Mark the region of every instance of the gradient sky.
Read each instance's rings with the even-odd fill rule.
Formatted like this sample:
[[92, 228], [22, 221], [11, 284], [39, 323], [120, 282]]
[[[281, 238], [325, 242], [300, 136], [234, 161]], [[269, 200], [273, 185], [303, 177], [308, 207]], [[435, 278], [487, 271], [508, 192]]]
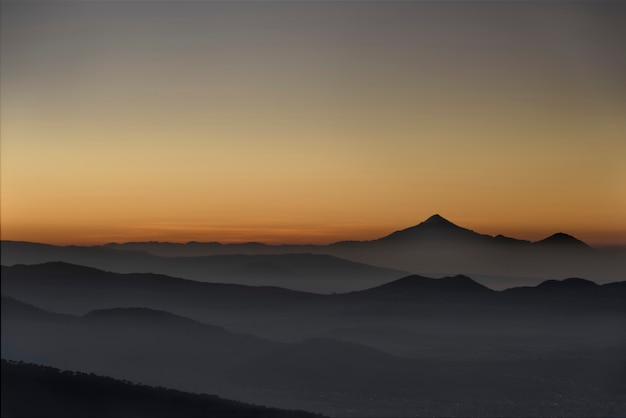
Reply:
[[436, 213], [475, 231], [536, 240], [561, 230], [593, 244], [626, 244], [626, 2], [361, 2], [39, 1], [1, 2], [1, 239], [80, 244], [145, 240], [298, 243], [375, 238], [415, 224]]

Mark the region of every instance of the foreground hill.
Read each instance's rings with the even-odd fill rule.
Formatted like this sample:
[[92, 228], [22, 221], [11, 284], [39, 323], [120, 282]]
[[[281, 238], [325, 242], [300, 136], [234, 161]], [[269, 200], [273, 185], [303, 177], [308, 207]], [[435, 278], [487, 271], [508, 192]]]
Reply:
[[160, 387], [152, 387], [85, 373], [62, 371], [54, 368], [32, 364], [12, 362], [3, 359], [1, 365], [1, 395], [2, 401], [1, 414], [4, 417], [189, 417], [313, 417], [318, 415], [296, 410], [284, 410], [251, 405], [204, 394], [193, 394]]

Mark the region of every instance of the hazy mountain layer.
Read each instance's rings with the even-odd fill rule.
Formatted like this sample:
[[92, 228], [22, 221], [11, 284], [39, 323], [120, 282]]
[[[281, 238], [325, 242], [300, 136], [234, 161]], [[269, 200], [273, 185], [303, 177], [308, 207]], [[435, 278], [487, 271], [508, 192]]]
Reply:
[[158, 273], [200, 281], [219, 283], [234, 283], [252, 285], [276, 286], [299, 290], [328, 293], [361, 289], [384, 283], [407, 274], [403, 271], [377, 267], [361, 263], [353, 262], [324, 254], [228, 255], [193, 257], [161, 257], [140, 251], [119, 251], [104, 247], [84, 247], [74, 246], [64, 247], [40, 244], [2, 241], [2, 265], [27, 264], [36, 264], [45, 262], [60, 261], [88, 266], [121, 273], [140, 272]]
[[626, 311], [621, 302], [626, 296], [626, 287], [623, 282], [601, 285], [582, 279], [570, 279], [563, 281], [549, 280], [537, 286], [494, 291], [463, 275], [436, 279], [412, 275], [367, 290], [329, 295], [306, 293], [279, 288], [198, 282], [161, 275], [140, 273], [122, 274], [59, 262], [36, 265], [2, 266], [2, 293], [52, 310], [81, 315], [91, 310], [115, 307], [145, 307], [183, 313], [188, 316], [193, 312], [235, 312], [242, 314], [258, 311], [279, 314], [284, 311], [324, 314], [377, 309], [396, 310], [419, 310], [426, 306], [431, 311], [455, 312], [470, 306], [473, 311], [490, 312], [494, 310], [532, 313], [536, 309], [575, 312], [588, 310], [603, 311]]
[[192, 242], [185, 244], [151, 242], [141, 243], [110, 244], [92, 247], [69, 246], [65, 247], [31, 243], [2, 241], [2, 261], [4, 265], [33, 264], [51, 261], [62, 261], [120, 272], [153, 272], [202, 281], [277, 286], [299, 290], [328, 293], [363, 289], [381, 284], [410, 272], [428, 276], [440, 277], [448, 275], [467, 274], [493, 289], [502, 289], [513, 286], [537, 284], [541, 279], [573, 277], [585, 277], [600, 283], [625, 280], [626, 253], [593, 248], [570, 235], [558, 233], [534, 243], [499, 235], [494, 237], [457, 226], [437, 214], [419, 224], [373, 241], [349, 241], [326, 245], [266, 245], [258, 243], [234, 244], [204, 243]]
[[[368, 316], [364, 322], [353, 316], [348, 322], [362, 326], [351, 331], [337, 330], [344, 342], [326, 338], [308, 338], [292, 344], [277, 343], [231, 332], [164, 312], [138, 308], [101, 310], [79, 317], [58, 316], [13, 300], [2, 316], [2, 357], [23, 360], [191, 391], [213, 393], [250, 402], [287, 408], [302, 408], [338, 416], [424, 416], [511, 415], [512, 411], [527, 416], [620, 416], [624, 414], [625, 364], [622, 354], [626, 344], [624, 335], [615, 332], [624, 325], [624, 315], [601, 313], [571, 316], [545, 314], [523, 320], [518, 316], [504, 315], [495, 320], [469, 312], [445, 316], [438, 312], [414, 312], [413, 322], [400, 317]], [[393, 354], [393, 346], [382, 349], [372, 342], [391, 342], [395, 335], [395, 342], [406, 349], [408, 355]], [[318, 318], [332, 328], [347, 322]], [[361, 338], [357, 344], [350, 338]], [[422, 352], [412, 352], [417, 346]]]

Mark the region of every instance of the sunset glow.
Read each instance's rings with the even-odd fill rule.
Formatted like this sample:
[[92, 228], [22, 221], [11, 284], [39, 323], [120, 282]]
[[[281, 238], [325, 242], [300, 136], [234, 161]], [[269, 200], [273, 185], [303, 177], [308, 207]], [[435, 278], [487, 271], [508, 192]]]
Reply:
[[2, 2], [1, 121], [1, 239], [66, 244], [89, 244], [146, 240], [293, 243], [327, 243], [342, 240], [373, 239], [420, 222], [435, 213], [477, 232], [537, 240], [562, 230], [593, 245], [626, 244], [626, 53], [626, 30], [612, 9], [625, 7], [618, 2], [479, 3], [467, 2]]

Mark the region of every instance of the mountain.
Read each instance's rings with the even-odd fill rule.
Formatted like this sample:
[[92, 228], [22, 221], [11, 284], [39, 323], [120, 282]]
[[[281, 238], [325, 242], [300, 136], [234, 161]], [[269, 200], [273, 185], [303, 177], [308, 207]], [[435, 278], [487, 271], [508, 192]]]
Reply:
[[360, 293], [367, 293], [405, 295], [415, 296], [418, 293], [425, 293], [429, 295], [436, 292], [449, 296], [461, 292], [465, 294], [469, 294], [492, 293], [492, 290], [474, 281], [467, 276], [461, 275], [436, 279], [412, 275], [394, 281], [386, 284], [363, 291]]
[[431, 244], [443, 241], [449, 243], [458, 244], [464, 241], [486, 244], [516, 246], [520, 248], [528, 248], [534, 246], [554, 245], [579, 243], [581, 247], [592, 249], [587, 244], [569, 235], [562, 233], [557, 233], [543, 240], [533, 243], [529, 241], [500, 235], [494, 237], [486, 234], [482, 234], [455, 224], [439, 214], [435, 214], [418, 224], [401, 230], [396, 231], [377, 239], [366, 241], [342, 241], [328, 245], [269, 245], [255, 242], [235, 244], [223, 244], [215, 242], [190, 242], [186, 243], [150, 242], [108, 243], [103, 248], [127, 251], [137, 251], [166, 256], [189, 256], [239, 254], [254, 254], [323, 253], [334, 254], [334, 250], [358, 247], [364, 245], [399, 243], [408, 244], [415, 244], [423, 242]]
[[570, 235], [563, 233], [559, 232], [548, 237], [542, 240], [535, 242], [534, 245], [549, 248], [572, 249], [576, 249], [580, 251], [587, 251], [591, 249], [589, 245], [578, 239]]
[[143, 272], [157, 273], [199, 281], [218, 283], [232, 283], [262, 286], [277, 286], [297, 290], [326, 293], [361, 289], [380, 284], [407, 274], [405, 271], [378, 267], [359, 262], [350, 261], [329, 255], [321, 254], [283, 254], [251, 255], [237, 254], [196, 257], [172, 257], [158, 256], [142, 251], [129, 251], [117, 250], [106, 247], [67, 247], [19, 242], [2, 241], [2, 265], [33, 264], [58, 261], [88, 266], [120, 273]]
[[626, 282], [618, 282], [599, 285], [591, 281], [579, 278], [570, 278], [562, 280], [547, 280], [534, 287], [521, 287], [508, 289], [502, 292], [502, 300], [514, 305], [532, 306], [536, 309], [546, 310], [562, 310], [566, 308], [571, 311], [578, 312], [617, 312], [626, 313]]
[[[65, 336], [73, 341], [80, 335], [91, 335], [90, 325], [97, 325], [101, 332], [94, 340], [105, 347], [102, 336], [111, 336], [106, 341], [136, 341], [135, 345], [150, 350], [150, 340], [178, 353], [172, 346], [176, 340], [194, 349], [189, 353], [180, 353], [181, 358], [202, 357], [202, 351], [220, 353], [212, 357], [238, 358], [232, 353], [252, 354], [247, 348], [268, 346], [266, 340], [292, 342], [315, 336], [322, 336], [336, 328], [368, 327], [383, 323], [389, 326], [413, 326], [426, 318], [438, 325], [428, 325], [428, 335], [445, 331], [466, 332], [456, 326], [459, 320], [481, 324], [515, 319], [521, 321], [557, 315], [567, 315], [572, 318], [584, 315], [622, 315], [626, 312], [624, 283], [594, 285], [569, 290], [568, 280], [562, 291], [548, 289], [549, 285], [494, 291], [483, 286], [466, 276], [454, 276], [438, 279], [419, 276], [409, 276], [367, 290], [329, 295], [312, 294], [277, 288], [204, 283], [150, 274], [119, 274], [60, 263], [49, 263], [44, 265], [2, 267], [1, 283], [2, 294], [49, 311], [84, 316], [67, 325], [59, 325]], [[16, 322], [13, 326], [3, 326], [3, 334], [12, 330], [14, 334], [26, 338], [11, 345], [9, 340], [3, 341], [3, 346], [15, 353], [24, 352], [26, 347], [54, 346], [57, 336], [44, 325], [36, 332], [28, 333]], [[28, 348], [30, 361], [37, 361], [51, 352]], [[245, 338], [226, 335], [223, 328], [235, 333], [259, 337], [262, 341], [251, 340], [248, 345]], [[88, 347], [90, 340], [86, 337], [75, 342], [76, 347]], [[192, 344], [189, 338], [200, 338], [203, 344]], [[430, 347], [441, 346], [440, 338], [436, 341]], [[374, 335], [371, 340], [375, 346], [378, 338]], [[80, 349], [74, 357], [81, 359]], [[12, 317], [3, 314], [3, 321]], [[69, 367], [73, 364], [52, 364]], [[76, 326], [83, 327], [77, 334]], [[153, 312], [166, 311], [168, 315]]]
[[598, 285], [591, 281], [579, 278], [569, 278], [561, 281], [557, 280], [548, 280], [541, 283], [536, 288], [541, 290], [550, 289], [557, 291], [562, 291], [577, 290], [581, 289], [586, 291], [592, 289], [597, 289]]
[[431, 245], [436, 245], [442, 243], [446, 245], [464, 245], [468, 243], [475, 245], [491, 245], [501, 249], [508, 248], [527, 249], [540, 247], [546, 249], [551, 248], [570, 249], [575, 248], [585, 251], [593, 250], [588, 244], [570, 235], [559, 232], [537, 242], [533, 242], [507, 237], [502, 235], [492, 236], [475, 232], [457, 225], [439, 215], [435, 214], [424, 221], [414, 226], [394, 232], [389, 235], [373, 241], [375, 243], [401, 242], [416, 245], [424, 241]]
[[[448, 276], [464, 273], [497, 289], [506, 288], [506, 277], [524, 278], [526, 284], [531, 285], [538, 279], [562, 276], [584, 275], [600, 282], [609, 282], [623, 278], [622, 272], [626, 267], [626, 257], [595, 250], [576, 238], [563, 234], [558, 234], [536, 243], [500, 235], [494, 236], [479, 233], [455, 224], [439, 215], [434, 215], [420, 223], [369, 242], [344, 244], [339, 243], [332, 247], [337, 251], [329, 253], [351, 260], [359, 261], [367, 259], [370, 264], [396, 268], [427, 276]], [[505, 278], [501, 286], [496, 280], [482, 280], [487, 276], [501, 276]]]
[[478, 240], [483, 241], [491, 236], [479, 234], [471, 230], [458, 226], [439, 215], [435, 214], [418, 225], [394, 232], [373, 242], [379, 243], [416, 243], [420, 241], [427, 241], [431, 244], [438, 241], [457, 242], [471, 240]]
[[1, 340], [3, 358], [41, 363], [63, 368], [90, 371], [95, 373], [157, 385], [171, 386], [183, 390], [202, 391], [206, 390], [217, 391], [225, 386], [223, 381], [225, 373], [234, 365], [281, 347], [280, 343], [246, 334], [232, 332], [220, 327], [203, 323], [166, 312], [143, 308], [113, 308], [90, 312], [80, 317], [67, 315], [58, 317], [53, 322], [42, 316], [20, 317], [13, 315], [2, 315]]
[[[501, 291], [494, 291], [464, 275], [451, 276], [438, 279], [415, 275], [407, 276], [365, 290], [327, 295], [294, 291], [275, 287], [263, 287], [199, 282], [162, 275], [143, 273], [121, 274], [59, 262], [35, 265], [2, 266], [1, 286], [3, 294], [51, 311], [82, 315], [88, 311], [127, 307], [142, 307], [154, 310], [164, 310], [175, 314], [211, 322], [213, 317], [220, 318], [223, 312], [244, 317], [261, 314], [279, 317], [284, 313], [313, 314], [317, 311], [327, 314], [370, 304], [374, 301], [387, 304], [406, 303], [453, 308], [462, 305], [502, 308], [502, 302], [511, 295], [519, 295], [516, 305], [532, 304], [552, 294], [559, 296], [577, 294], [581, 297], [599, 302], [614, 299], [624, 293], [619, 283], [600, 285], [584, 279], [549, 280], [532, 287], [519, 287]], [[554, 303], [555, 307], [572, 308], [567, 300], [561, 300], [562, 304]], [[124, 315], [141, 316], [142, 311], [123, 311]], [[148, 318], [154, 312], [144, 311]], [[103, 311], [113, 316], [114, 311]]]
[[497, 304], [497, 292], [478, 283], [466, 276], [460, 275], [437, 279], [412, 275], [372, 288], [339, 296], [345, 299], [347, 306], [352, 306], [359, 315], [381, 315], [379, 314], [406, 316], [411, 317], [428, 312], [434, 315], [453, 315], [465, 310], [469, 309], [475, 313], [494, 308]]
[[19, 362], [11, 362], [3, 359], [1, 365], [2, 388], [1, 393], [2, 400], [1, 413], [3, 417], [147, 417], [312, 417], [320, 415], [294, 410], [284, 410], [252, 405], [204, 394], [195, 394], [159, 387], [153, 387], [86, 373], [63, 371], [55, 368]]
[[543, 279], [582, 276], [601, 283], [623, 280], [626, 269], [626, 252], [592, 248], [578, 239], [563, 233], [558, 233], [534, 243], [501, 235], [493, 236], [479, 233], [455, 224], [439, 215], [434, 215], [420, 223], [369, 241], [343, 241], [328, 245], [267, 245], [259, 243], [228, 244], [192, 242], [186, 244], [153, 242], [114, 243], [91, 247], [69, 246], [65, 247], [22, 242], [2, 241], [2, 261], [4, 265], [33, 264], [51, 261], [63, 261], [123, 273], [144, 271], [201, 281], [275, 286], [310, 292], [328, 293], [354, 291], [369, 288], [409, 274], [436, 277], [453, 276], [461, 273], [469, 275], [480, 282], [498, 290], [510, 287], [510, 283], [532, 285]]
[[77, 314], [83, 314], [92, 310], [116, 307], [144, 307], [168, 311], [194, 317], [194, 313], [219, 310], [242, 311], [261, 309], [272, 311], [287, 309], [294, 306], [305, 307], [322, 296], [273, 287], [259, 287], [229, 284], [221, 284], [199, 282], [150, 273], [135, 273], [125, 274], [108, 272], [97, 269], [60, 262], [52, 262], [36, 265], [2, 266], [1, 284], [3, 294], [22, 300], [53, 311]]

